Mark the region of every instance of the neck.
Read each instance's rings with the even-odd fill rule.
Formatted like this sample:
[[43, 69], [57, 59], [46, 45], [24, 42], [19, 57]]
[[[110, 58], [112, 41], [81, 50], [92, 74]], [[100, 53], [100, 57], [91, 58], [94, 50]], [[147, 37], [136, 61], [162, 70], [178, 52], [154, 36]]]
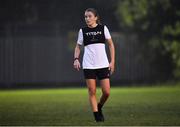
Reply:
[[95, 23], [91, 25], [88, 25], [88, 27], [93, 28], [97, 26], [99, 24]]

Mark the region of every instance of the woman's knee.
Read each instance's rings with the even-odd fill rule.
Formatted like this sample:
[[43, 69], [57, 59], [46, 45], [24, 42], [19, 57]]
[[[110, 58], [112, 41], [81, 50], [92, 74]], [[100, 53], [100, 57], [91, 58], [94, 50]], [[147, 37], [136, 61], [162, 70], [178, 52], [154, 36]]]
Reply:
[[91, 88], [88, 88], [89, 95], [92, 96], [96, 95], [96, 90]]
[[103, 96], [108, 97], [110, 96], [110, 91], [104, 91], [103, 94]]

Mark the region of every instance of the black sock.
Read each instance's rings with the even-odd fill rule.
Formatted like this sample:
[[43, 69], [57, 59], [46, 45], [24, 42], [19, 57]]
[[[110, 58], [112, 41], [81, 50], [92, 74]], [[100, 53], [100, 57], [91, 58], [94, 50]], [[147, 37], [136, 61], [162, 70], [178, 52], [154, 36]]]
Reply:
[[102, 121], [102, 119], [99, 114], [99, 112], [93, 112], [96, 122], [98, 122]]
[[95, 122], [104, 122], [104, 117], [98, 112], [93, 112], [95, 120], [97, 121]]
[[102, 110], [100, 109], [104, 106], [102, 104], [98, 103], [98, 110]]
[[93, 112], [94, 116], [97, 117], [98, 116], [98, 112]]
[[104, 121], [104, 116], [102, 112], [102, 109], [103, 105], [99, 103], [98, 104], [98, 111], [102, 121]]

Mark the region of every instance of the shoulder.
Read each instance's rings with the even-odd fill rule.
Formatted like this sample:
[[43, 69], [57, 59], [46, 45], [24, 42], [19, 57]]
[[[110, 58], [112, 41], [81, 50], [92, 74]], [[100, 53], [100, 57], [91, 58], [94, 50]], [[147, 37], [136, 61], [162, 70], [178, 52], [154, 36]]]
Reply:
[[99, 28], [103, 29], [105, 31], [109, 30], [107, 26], [108, 25], [99, 25]]
[[104, 28], [107, 29], [108, 29], [107, 25], [104, 25]]
[[105, 25], [104, 26], [104, 31], [109, 31], [108, 27]]
[[82, 30], [87, 29], [89, 28], [86, 26], [82, 26], [80, 29]]
[[82, 32], [82, 28], [80, 28], [79, 31], [80, 34]]

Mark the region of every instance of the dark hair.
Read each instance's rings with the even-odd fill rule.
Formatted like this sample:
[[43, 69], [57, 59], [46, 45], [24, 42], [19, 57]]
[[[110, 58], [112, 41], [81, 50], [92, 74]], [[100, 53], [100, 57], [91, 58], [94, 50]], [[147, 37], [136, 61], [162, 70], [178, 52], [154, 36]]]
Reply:
[[100, 17], [96, 9], [92, 8], [89, 8], [84, 11], [86, 12], [92, 12], [93, 13], [96, 18], [97, 16], [97, 21], [96, 22], [97, 24], [101, 24], [100, 19]]

